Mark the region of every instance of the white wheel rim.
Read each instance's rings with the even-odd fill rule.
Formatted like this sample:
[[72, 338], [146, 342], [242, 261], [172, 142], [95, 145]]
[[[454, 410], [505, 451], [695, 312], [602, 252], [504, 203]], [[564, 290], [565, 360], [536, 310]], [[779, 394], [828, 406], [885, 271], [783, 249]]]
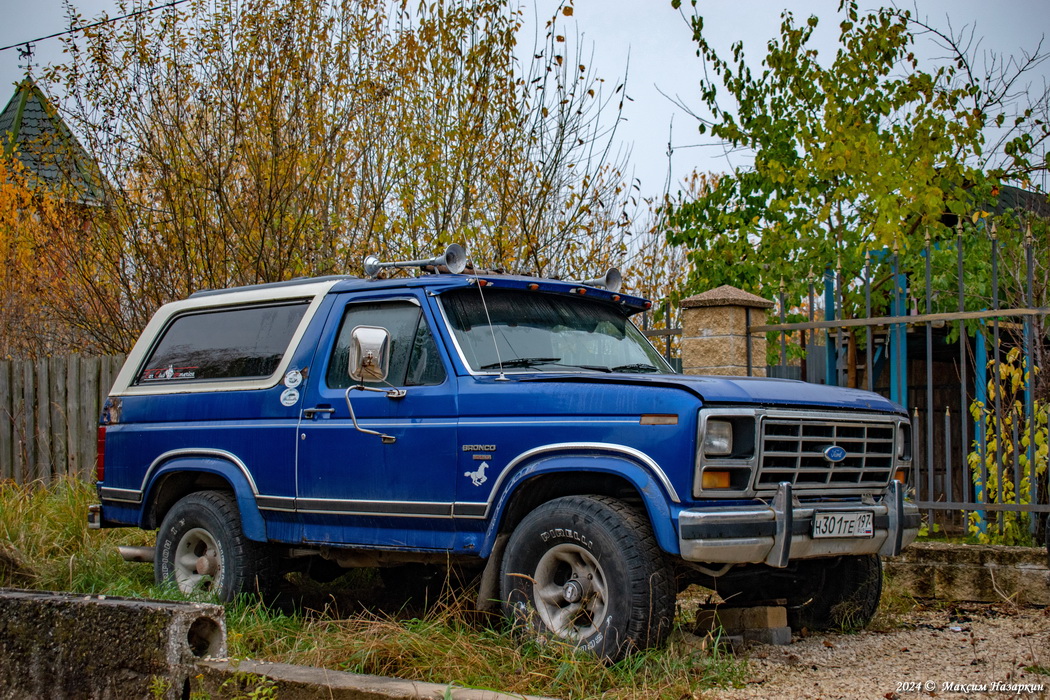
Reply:
[[585, 639], [596, 633], [605, 619], [608, 605], [608, 589], [603, 571], [597, 559], [587, 550], [577, 545], [567, 543], [556, 546], [546, 552], [537, 564], [534, 577], [534, 603], [538, 616], [550, 632], [560, 638], [573, 641]]
[[212, 534], [201, 528], [193, 528], [185, 533], [179, 541], [175, 551], [174, 562], [174, 578], [181, 592], [188, 593], [199, 591], [210, 591], [221, 578], [222, 564], [221, 550]]

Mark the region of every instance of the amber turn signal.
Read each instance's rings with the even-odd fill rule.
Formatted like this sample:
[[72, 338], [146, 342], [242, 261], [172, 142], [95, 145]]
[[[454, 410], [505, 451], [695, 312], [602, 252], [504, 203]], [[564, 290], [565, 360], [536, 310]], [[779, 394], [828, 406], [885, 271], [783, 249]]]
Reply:
[[724, 489], [730, 487], [730, 471], [711, 471], [705, 470], [702, 475], [702, 489]]

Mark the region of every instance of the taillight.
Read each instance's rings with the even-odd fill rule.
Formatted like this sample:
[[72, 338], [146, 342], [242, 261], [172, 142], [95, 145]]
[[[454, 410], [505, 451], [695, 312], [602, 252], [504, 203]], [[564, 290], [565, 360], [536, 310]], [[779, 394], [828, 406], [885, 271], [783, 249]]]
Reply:
[[97, 430], [97, 444], [96, 467], [96, 480], [100, 482], [104, 481], [105, 469], [105, 448], [106, 426], [99, 426]]

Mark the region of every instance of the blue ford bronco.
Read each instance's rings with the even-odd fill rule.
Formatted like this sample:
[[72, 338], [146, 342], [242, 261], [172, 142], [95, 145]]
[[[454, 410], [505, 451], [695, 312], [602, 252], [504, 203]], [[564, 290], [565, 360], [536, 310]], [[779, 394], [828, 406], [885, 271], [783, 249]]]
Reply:
[[[896, 555], [917, 536], [918, 510], [903, 497], [911, 456], [909, 417], [900, 407], [872, 393], [783, 380], [677, 375], [629, 319], [650, 302], [618, 292], [615, 278], [586, 283], [465, 271], [464, 250], [454, 245], [439, 259], [394, 264], [366, 258], [366, 278], [326, 277], [206, 292], [163, 306], [148, 324], [115, 380], [99, 424], [98, 503], [88, 509], [90, 526], [156, 529], [157, 545], [150, 552], [158, 582], [173, 581], [182, 591], [207, 590], [225, 601], [240, 593], [272, 590], [288, 570], [329, 572], [362, 565], [396, 573], [427, 567], [461, 567], [481, 575], [478, 604], [611, 660], [662, 641], [670, 629], [678, 590], [696, 581], [744, 604], [780, 600], [793, 624], [816, 629], [871, 620], [881, 591], [881, 556]], [[429, 274], [378, 279], [386, 268], [424, 266]]]

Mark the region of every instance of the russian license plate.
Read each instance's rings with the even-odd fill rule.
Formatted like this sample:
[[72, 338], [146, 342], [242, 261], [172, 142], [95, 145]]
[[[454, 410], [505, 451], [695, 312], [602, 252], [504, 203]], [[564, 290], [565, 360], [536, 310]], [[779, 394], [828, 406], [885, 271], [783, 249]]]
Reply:
[[813, 515], [812, 538], [862, 538], [873, 537], [873, 515], [869, 512], [822, 513], [818, 512]]

